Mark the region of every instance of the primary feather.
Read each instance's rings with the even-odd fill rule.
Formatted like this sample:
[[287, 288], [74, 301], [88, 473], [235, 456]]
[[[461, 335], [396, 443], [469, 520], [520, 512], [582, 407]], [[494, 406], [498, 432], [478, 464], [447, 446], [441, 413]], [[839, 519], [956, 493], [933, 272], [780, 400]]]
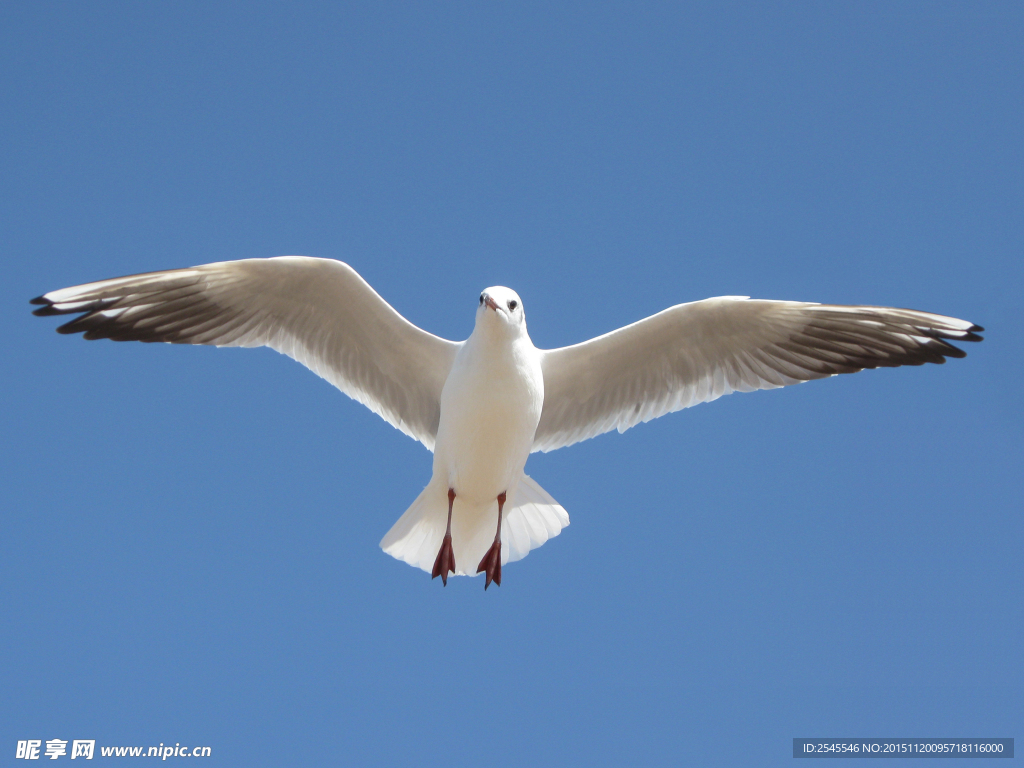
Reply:
[[134, 275], [52, 291], [32, 301], [44, 306], [34, 312], [38, 315], [84, 313], [57, 329], [62, 333], [84, 333], [85, 338], [250, 347], [267, 346], [292, 357], [432, 450], [439, 420], [441, 391], [460, 345], [425, 332], [406, 320], [380, 297], [348, 264], [334, 260], [290, 256], [215, 263], [191, 268]]
[[979, 341], [982, 328], [969, 322], [919, 311], [884, 307], [828, 305], [786, 301], [750, 300], [746, 297], [721, 297], [679, 305], [604, 335], [576, 345], [542, 352], [545, 392], [544, 408], [532, 450], [551, 451], [614, 429], [623, 432], [636, 424], [732, 393], [774, 388], [868, 368], [944, 363], [946, 357], [962, 357], [966, 354], [946, 340]]

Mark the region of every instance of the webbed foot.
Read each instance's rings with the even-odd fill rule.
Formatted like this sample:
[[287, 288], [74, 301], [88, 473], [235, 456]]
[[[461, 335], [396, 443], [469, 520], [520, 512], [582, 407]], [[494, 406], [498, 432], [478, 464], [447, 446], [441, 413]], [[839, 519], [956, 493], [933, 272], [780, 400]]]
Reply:
[[477, 573], [485, 572], [486, 576], [485, 585], [485, 591], [492, 581], [500, 586], [501, 584], [501, 546], [500, 541], [495, 541], [478, 565]]
[[448, 574], [450, 573], [454, 574], [456, 566], [452, 545], [452, 538], [450, 534], [446, 534], [443, 540], [434, 564], [432, 570], [432, 579], [441, 576], [444, 586], [446, 586]]

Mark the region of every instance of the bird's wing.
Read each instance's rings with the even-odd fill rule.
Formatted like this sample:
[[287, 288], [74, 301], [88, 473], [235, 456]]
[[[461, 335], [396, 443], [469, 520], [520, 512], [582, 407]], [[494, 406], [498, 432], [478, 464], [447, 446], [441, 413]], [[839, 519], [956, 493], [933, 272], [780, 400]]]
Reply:
[[83, 314], [58, 328], [61, 333], [84, 332], [84, 338], [252, 347], [268, 346], [295, 359], [432, 450], [439, 420], [441, 391], [460, 344], [431, 335], [407, 321], [387, 303], [347, 264], [335, 260], [291, 256], [233, 261], [111, 279], [49, 292], [31, 302], [43, 305], [35, 315]]
[[680, 305], [581, 344], [541, 352], [545, 391], [543, 409], [532, 450], [551, 451], [617, 428], [620, 433], [636, 424], [737, 391], [767, 389], [869, 368], [944, 362], [945, 357], [963, 357], [965, 353], [945, 340], [979, 341], [982, 328], [966, 321], [913, 310], [865, 306], [844, 306], [782, 301], [749, 300], [745, 297], [721, 297]]

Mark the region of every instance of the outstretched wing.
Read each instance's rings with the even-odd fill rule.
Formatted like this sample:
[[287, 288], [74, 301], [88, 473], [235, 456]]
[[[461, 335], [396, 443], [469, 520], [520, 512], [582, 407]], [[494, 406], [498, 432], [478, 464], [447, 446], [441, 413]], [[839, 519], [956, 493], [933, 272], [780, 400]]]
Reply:
[[767, 389], [869, 368], [944, 362], [946, 357], [964, 357], [965, 353], [945, 340], [979, 341], [981, 327], [962, 320], [911, 310], [881, 307], [825, 305], [799, 302], [750, 300], [745, 297], [720, 297], [676, 306], [628, 326], [580, 344], [542, 352], [545, 395], [543, 410], [532, 450], [549, 451], [616, 429], [621, 433], [636, 424], [737, 391]]
[[39, 315], [84, 313], [56, 330], [62, 333], [84, 332], [84, 338], [252, 347], [267, 346], [292, 357], [432, 450], [439, 420], [441, 391], [460, 344], [431, 335], [407, 321], [380, 297], [351, 267], [341, 261], [294, 256], [215, 263], [190, 268], [123, 277], [52, 291], [31, 301], [44, 306], [34, 312]]

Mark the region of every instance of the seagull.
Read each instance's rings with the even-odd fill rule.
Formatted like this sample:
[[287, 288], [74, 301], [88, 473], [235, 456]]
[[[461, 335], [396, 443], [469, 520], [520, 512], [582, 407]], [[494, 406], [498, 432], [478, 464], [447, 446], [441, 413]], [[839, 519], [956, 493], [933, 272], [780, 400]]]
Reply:
[[271, 348], [300, 362], [433, 452], [432, 478], [379, 544], [387, 554], [437, 576], [485, 574], [485, 589], [502, 581], [502, 568], [560, 533], [570, 520], [565, 510], [524, 471], [530, 452], [555, 450], [615, 429], [622, 432], [642, 422], [729, 394], [774, 388], [866, 369], [941, 362], [966, 355], [949, 341], [980, 342], [982, 327], [963, 320], [909, 309], [762, 300], [729, 295], [681, 304], [588, 341], [550, 351], [536, 348], [528, 335], [523, 303], [516, 291], [500, 286], [487, 288], [478, 297], [474, 330], [465, 342], [448, 341], [416, 327], [385, 302], [353, 268], [338, 260], [296, 256], [222, 262], [110, 279], [53, 291], [31, 300], [37, 316], [79, 314], [56, 330], [92, 339]]

